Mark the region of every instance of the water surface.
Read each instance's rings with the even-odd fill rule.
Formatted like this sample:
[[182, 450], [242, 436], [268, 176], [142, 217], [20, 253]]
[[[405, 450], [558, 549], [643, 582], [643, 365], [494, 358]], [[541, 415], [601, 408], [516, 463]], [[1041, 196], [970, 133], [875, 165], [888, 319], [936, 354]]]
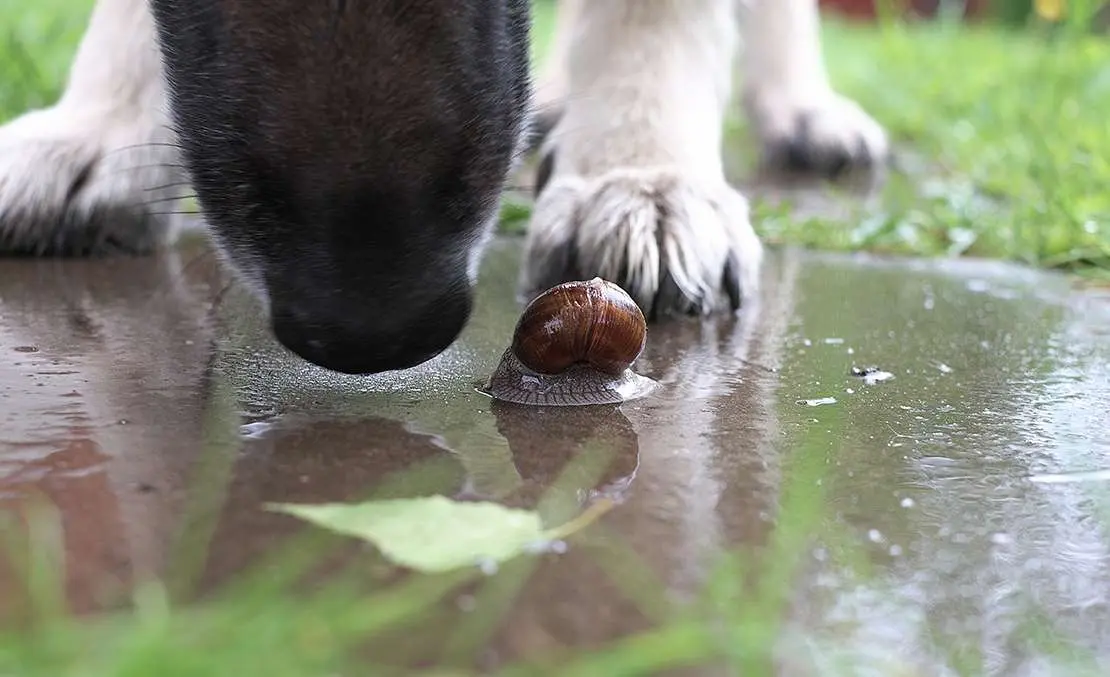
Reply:
[[[777, 645], [780, 674], [977, 674], [1004, 675], [1107, 674], [1110, 657], [1110, 296], [1074, 290], [1066, 279], [997, 263], [908, 261], [784, 251], [769, 253], [762, 297], [735, 319], [655, 325], [636, 369], [664, 384], [653, 396], [617, 408], [531, 409], [495, 404], [475, 389], [505, 349], [520, 309], [514, 294], [520, 242], [501, 241], [485, 260], [474, 318], [460, 341], [443, 355], [414, 370], [365, 378], [334, 375], [301, 363], [273, 344], [251, 301], [227, 282], [201, 244], [149, 259], [90, 261], [3, 261], [0, 276], [0, 502], [63, 554], [68, 605], [79, 614], [120, 605], [133, 582], [157, 576], [189, 598], [219, 588], [305, 526], [259, 508], [265, 501], [316, 502], [437, 493], [536, 507], [556, 525], [602, 495], [619, 504], [566, 552], [539, 557], [504, 595], [459, 597], [457, 624], [492, 614], [500, 621], [473, 630], [463, 658], [484, 667], [566, 646], [590, 647], [650, 626], [668, 604], [694, 599], [710, 580], [724, 550], [762, 563], [752, 588], [780, 586], [779, 598], [721, 612], [765, 618]], [[0, 618], [18, 613], [25, 601], [17, 577], [0, 562]], [[890, 376], [879, 380], [852, 373], [874, 367]]]

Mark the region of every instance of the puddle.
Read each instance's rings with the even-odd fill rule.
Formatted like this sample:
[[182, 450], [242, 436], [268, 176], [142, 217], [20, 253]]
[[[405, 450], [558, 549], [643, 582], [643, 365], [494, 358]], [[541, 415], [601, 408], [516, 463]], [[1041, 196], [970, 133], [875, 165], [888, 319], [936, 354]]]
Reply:
[[[763, 296], [736, 320], [683, 321], [653, 328], [636, 370], [661, 384], [651, 396], [622, 406], [550, 410], [504, 405], [474, 391], [504, 351], [520, 309], [513, 296], [520, 242], [496, 242], [483, 270], [474, 318], [459, 343], [431, 362], [409, 371], [366, 378], [330, 374], [295, 361], [272, 343], [248, 299], [232, 291], [213, 304], [225, 281], [199, 245], [156, 259], [90, 262], [4, 261], [0, 265], [0, 455], [0, 506], [25, 515], [47, 505], [60, 520], [67, 600], [76, 613], [118, 606], [133, 583], [154, 576], [184, 585], [198, 596], [225, 583], [307, 527], [260, 507], [270, 501], [304, 503], [442, 494], [537, 508], [546, 524], [560, 524], [600, 496], [615, 502], [591, 541], [551, 544], [476, 655], [485, 668], [559, 646], [594, 645], [649, 626], [650, 615], [634, 594], [687, 600], [704, 585], [721, 550], [760, 554], [773, 543], [792, 542], [789, 608], [781, 612], [780, 642], [797, 674], [824, 674], [842, 662], [876, 674], [964, 674], [969, 662], [980, 675], [1061, 674], [1063, 659], [1110, 660], [1110, 486], [1104, 469], [1110, 456], [1110, 302], [1072, 292], [1066, 280], [997, 263], [900, 261], [784, 250], [768, 253]], [[491, 602], [470, 592], [451, 603], [464, 621]], [[0, 618], [19, 583], [0, 566]], [[642, 562], [647, 579], [635, 579], [619, 562]], [[870, 387], [861, 381], [878, 372], [893, 375]], [[349, 556], [372, 556], [353, 544]]]

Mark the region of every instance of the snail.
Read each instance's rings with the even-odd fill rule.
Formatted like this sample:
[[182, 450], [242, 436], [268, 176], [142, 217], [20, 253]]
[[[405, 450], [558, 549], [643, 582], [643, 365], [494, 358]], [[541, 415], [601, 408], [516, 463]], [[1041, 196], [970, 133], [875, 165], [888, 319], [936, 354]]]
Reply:
[[512, 341], [484, 388], [485, 392], [495, 399], [518, 404], [560, 406], [615, 404], [644, 396], [654, 388], [656, 382], [629, 369], [646, 346], [646, 319], [640, 308], [622, 288], [597, 276], [590, 280], [567, 282], [548, 289], [528, 304], [517, 323]]

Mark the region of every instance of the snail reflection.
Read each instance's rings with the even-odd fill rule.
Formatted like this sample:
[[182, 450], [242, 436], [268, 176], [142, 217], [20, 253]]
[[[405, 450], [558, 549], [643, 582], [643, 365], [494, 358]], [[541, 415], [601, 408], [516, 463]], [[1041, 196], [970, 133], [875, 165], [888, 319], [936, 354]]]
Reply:
[[633, 425], [617, 406], [551, 407], [534, 407], [496, 401], [491, 406], [498, 431], [509, 444], [513, 463], [524, 482], [512, 495], [498, 500], [523, 507], [534, 507], [543, 496], [547, 502], [574, 503], [566, 508], [572, 512], [600, 497], [620, 503], [634, 479], [639, 465], [639, 441]]
[[525, 309], [516, 325], [511, 344], [484, 388], [485, 392], [498, 400], [527, 405], [562, 406], [614, 404], [645, 396], [655, 388], [655, 382], [632, 371], [630, 367], [646, 345], [646, 322], [642, 311], [626, 292], [618, 286], [598, 277], [587, 281], [574, 281], [555, 286], [534, 299]]

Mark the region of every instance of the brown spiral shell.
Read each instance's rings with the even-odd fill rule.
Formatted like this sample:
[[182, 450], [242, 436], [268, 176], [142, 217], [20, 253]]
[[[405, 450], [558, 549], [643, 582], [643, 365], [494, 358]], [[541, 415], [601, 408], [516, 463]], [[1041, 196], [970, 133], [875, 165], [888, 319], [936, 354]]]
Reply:
[[643, 351], [646, 341], [646, 321], [641, 309], [623, 289], [612, 283], [596, 277], [588, 281], [572, 281], [553, 287], [534, 299], [522, 313], [514, 332], [511, 351], [524, 366], [539, 374], [560, 374], [575, 365], [584, 364], [615, 377], [623, 373]]

